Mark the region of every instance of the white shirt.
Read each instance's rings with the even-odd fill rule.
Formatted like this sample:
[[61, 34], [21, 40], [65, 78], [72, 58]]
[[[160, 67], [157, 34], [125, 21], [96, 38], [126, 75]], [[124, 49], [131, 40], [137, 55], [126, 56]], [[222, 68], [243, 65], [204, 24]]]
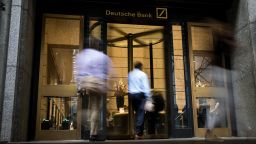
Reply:
[[135, 93], [139, 93], [143, 92], [144, 93], [146, 97], [150, 97], [150, 88], [148, 78], [146, 74], [142, 71], [136, 68], [133, 71], [129, 72], [128, 77], [128, 92], [132, 94]]

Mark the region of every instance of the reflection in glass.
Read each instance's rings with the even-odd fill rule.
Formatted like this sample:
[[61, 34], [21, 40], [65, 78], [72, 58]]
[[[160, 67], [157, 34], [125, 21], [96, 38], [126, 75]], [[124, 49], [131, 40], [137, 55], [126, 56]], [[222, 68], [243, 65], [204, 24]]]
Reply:
[[49, 45], [48, 54], [48, 61], [47, 68], [48, 72], [47, 77], [47, 84], [54, 85], [68, 85], [74, 82], [75, 82], [74, 74], [75, 70], [75, 67], [73, 70], [73, 67], [75, 56], [79, 51], [78, 46], [64, 45]]
[[[195, 86], [198, 87], [220, 87], [224, 85], [223, 81], [225, 81], [221, 78], [219, 78], [222, 74], [220, 73], [222, 73], [219, 69], [213, 68], [213, 57], [203, 53], [199, 54], [201, 55], [194, 54], [194, 70]], [[219, 77], [216, 77], [217, 76]]]
[[77, 127], [77, 104], [76, 91], [74, 74], [73, 67], [74, 55], [82, 48], [83, 40], [83, 17], [81, 16], [68, 15], [50, 14], [44, 14], [42, 26], [43, 28], [41, 41], [42, 45], [40, 51], [40, 68], [38, 88], [38, 104], [39, 106], [37, 110], [38, 115], [37, 120], [36, 131], [36, 135], [37, 139], [73, 139], [77, 138], [78, 134]]
[[225, 103], [223, 99], [221, 98], [214, 98], [198, 97], [196, 102], [197, 106], [197, 114], [198, 124], [198, 128], [206, 128], [209, 122], [214, 123], [214, 127], [217, 128], [226, 128], [227, 126], [227, 119], [225, 107]]
[[195, 81], [196, 87], [204, 87], [211, 86], [213, 81], [212, 81], [210, 73], [211, 71], [209, 64], [210, 66], [212, 59], [211, 57], [201, 56], [194, 56], [194, 61], [195, 65], [194, 63], [195, 69], [194, 67], [195, 72], [194, 73], [195, 77]]
[[77, 129], [77, 97], [55, 97], [45, 96], [42, 101], [44, 101], [45, 105], [45, 107], [41, 107], [41, 130], [72, 130]]

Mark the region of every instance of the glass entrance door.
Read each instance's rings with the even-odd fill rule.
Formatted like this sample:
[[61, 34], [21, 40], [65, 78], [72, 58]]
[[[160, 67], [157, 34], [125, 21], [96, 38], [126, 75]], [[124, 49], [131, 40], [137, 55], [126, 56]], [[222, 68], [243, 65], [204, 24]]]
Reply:
[[[101, 52], [106, 53], [106, 46], [105, 42], [106, 34], [106, 23], [98, 18], [88, 17], [87, 17], [84, 24], [85, 28], [84, 33], [84, 48], [89, 48], [96, 49]], [[81, 138], [84, 139], [89, 139], [90, 135], [90, 131], [91, 127], [90, 128], [91, 122], [90, 117], [89, 117], [91, 112], [89, 106], [91, 102], [91, 98], [87, 96], [83, 96], [82, 101], [81, 107], [82, 111], [81, 126]], [[100, 110], [99, 117], [99, 121], [97, 129], [97, 140], [105, 140], [106, 138], [106, 133], [105, 129], [106, 121], [105, 116], [106, 118], [106, 107], [105, 109], [106, 103], [106, 95], [103, 95], [101, 100], [101, 105], [103, 106]], [[94, 44], [90, 44], [91, 41], [89, 39], [93, 37], [101, 42], [97, 48], [93, 47], [89, 47]]]
[[[163, 32], [163, 27], [161, 26], [134, 25], [128, 24], [121, 24], [109, 23], [107, 26], [107, 53], [112, 60], [113, 64], [113, 74], [111, 77], [110, 89], [107, 95], [107, 103], [106, 101], [107, 110], [106, 114], [107, 122], [106, 126], [107, 134], [108, 139], [127, 139], [134, 138], [134, 112], [132, 111], [130, 103], [128, 99], [127, 90], [128, 85], [127, 78], [128, 72], [132, 70], [134, 61], [141, 61], [144, 66], [143, 72], [144, 70], [147, 74], [151, 83], [151, 87], [153, 91], [161, 93], [166, 100], [165, 76], [164, 55]], [[167, 126], [165, 109], [159, 112], [156, 118], [157, 123], [154, 123], [154, 128], [153, 132], [149, 130], [150, 124], [148, 121], [150, 119], [146, 114], [144, 134], [145, 138], [151, 138], [155, 137], [162, 138], [167, 137]]]
[[[214, 40], [212, 31], [210, 27], [206, 25], [201, 25], [191, 24], [189, 28], [191, 40], [190, 45], [191, 76], [192, 80], [191, 80], [194, 105], [194, 124], [196, 136], [203, 137], [205, 136], [207, 128], [214, 127], [213, 132], [216, 136], [230, 136], [230, 121], [228, 105], [228, 80], [227, 82], [228, 71], [225, 67], [221, 55], [217, 58], [214, 52], [214, 45], [213, 40]], [[217, 65], [216, 61], [220, 62]]]
[[49, 15], [44, 15], [43, 23], [42, 42], [40, 61], [40, 71], [39, 76], [38, 97], [37, 119], [36, 132], [36, 140], [45, 140], [68, 139], [76, 139], [80, 138], [80, 119], [81, 117], [79, 113], [80, 98], [76, 94], [76, 90], [73, 67], [74, 59], [76, 55], [82, 47], [83, 42], [82, 38], [83, 38], [83, 16], [53, 15], [47, 14]]

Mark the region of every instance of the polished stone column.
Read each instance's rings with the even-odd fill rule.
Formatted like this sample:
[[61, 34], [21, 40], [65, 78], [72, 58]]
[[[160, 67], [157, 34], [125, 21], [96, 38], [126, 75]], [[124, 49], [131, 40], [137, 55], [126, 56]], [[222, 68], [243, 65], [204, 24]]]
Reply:
[[[3, 82], [1, 86], [3, 95], [1, 95], [2, 103], [2, 114], [1, 121], [0, 137], [1, 141], [23, 141], [27, 140], [28, 125], [30, 94], [31, 89], [32, 69], [33, 63], [32, 59], [34, 46], [33, 48], [34, 20], [34, 4], [33, 0], [5, 0], [9, 2], [10, 8], [10, 16], [9, 18], [10, 22], [8, 27], [4, 35], [7, 37], [6, 44], [6, 50], [5, 54], [6, 60], [1, 63], [4, 67], [3, 77], [1, 80]], [[5, 8], [8, 10], [8, 7]]]
[[[2, 118], [3, 103], [4, 89], [6, 67], [7, 53], [8, 41], [9, 33], [10, 15], [10, 8], [11, 4], [10, 1], [6, 0], [2, 0], [4, 1], [1, 1], [0, 16], [0, 121]], [[0, 129], [1, 127], [1, 122], [0, 124]], [[1, 128], [0, 131], [1, 133]]]
[[234, 106], [236, 114], [237, 132], [238, 136], [242, 136], [247, 137], [252, 136], [256, 136], [256, 120], [255, 122], [256, 116], [255, 117], [256, 108], [256, 40], [256, 0], [251, 0], [243, 1], [245, 0], [240, 0], [235, 6], [233, 13], [235, 13], [235, 37], [237, 41], [237, 46], [235, 50], [234, 54], [232, 58], [232, 67], [236, 73], [232, 76], [233, 80], [234, 100], [235, 103]]

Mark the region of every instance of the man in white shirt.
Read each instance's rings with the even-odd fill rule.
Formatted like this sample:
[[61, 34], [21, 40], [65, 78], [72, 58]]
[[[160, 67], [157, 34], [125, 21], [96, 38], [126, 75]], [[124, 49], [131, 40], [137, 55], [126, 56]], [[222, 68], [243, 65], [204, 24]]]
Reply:
[[146, 73], [142, 71], [142, 66], [143, 66], [141, 62], [136, 62], [135, 65], [135, 67], [133, 71], [129, 72], [128, 77], [128, 95], [132, 102], [133, 110], [135, 110], [136, 114], [135, 116], [136, 120], [136, 134], [135, 138], [137, 139], [141, 139], [143, 135], [144, 125], [144, 117], [145, 113], [144, 108], [145, 100], [150, 98], [150, 88], [148, 78]]

